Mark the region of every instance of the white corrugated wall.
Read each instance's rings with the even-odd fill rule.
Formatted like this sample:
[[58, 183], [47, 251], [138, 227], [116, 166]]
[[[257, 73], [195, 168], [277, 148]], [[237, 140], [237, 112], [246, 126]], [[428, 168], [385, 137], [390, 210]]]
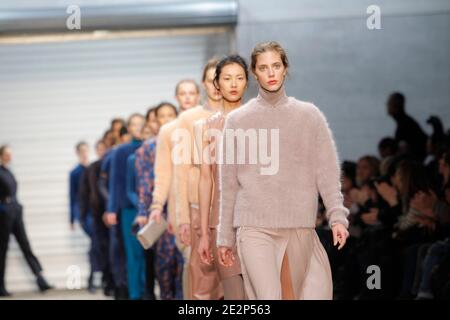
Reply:
[[[145, 37], [104, 40], [17, 44], [0, 44], [0, 144], [9, 143], [13, 150], [13, 170], [19, 183], [19, 198], [24, 206], [25, 223], [33, 249], [43, 265], [45, 276], [59, 288], [66, 288], [68, 267], [75, 265], [81, 268], [84, 286], [88, 272], [87, 255], [88, 239], [79, 228], [74, 232], [70, 232], [68, 208], [68, 173], [76, 163], [74, 146], [78, 140], [87, 140], [91, 146], [92, 160], [94, 160], [92, 145], [108, 127], [111, 119], [118, 116], [125, 117], [134, 112], [143, 112], [163, 99], [174, 102], [174, 85], [182, 78], [200, 79], [203, 65], [213, 55], [227, 54], [230, 47], [230, 31], [225, 29], [197, 29], [182, 35], [169, 32]], [[6, 286], [11, 291], [36, 290], [34, 279], [13, 239], [8, 255]]]

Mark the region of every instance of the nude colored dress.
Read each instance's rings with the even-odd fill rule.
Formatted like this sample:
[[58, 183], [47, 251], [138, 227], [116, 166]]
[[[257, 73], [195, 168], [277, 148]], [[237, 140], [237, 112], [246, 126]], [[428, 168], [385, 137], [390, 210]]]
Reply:
[[[214, 265], [218, 273], [221, 280], [227, 279], [242, 273], [236, 245], [233, 249], [234, 256], [236, 257], [235, 263], [230, 267], [225, 267], [219, 263], [217, 240], [217, 227], [219, 223], [219, 194], [217, 186], [219, 185], [219, 178], [217, 165], [213, 165], [212, 168], [213, 183], [212, 198], [212, 202], [209, 219], [211, 247], [214, 259]], [[222, 130], [225, 117], [222, 112], [218, 112], [209, 118], [208, 118], [205, 125], [205, 130], [214, 129]], [[216, 156], [217, 144], [221, 141], [215, 141], [215, 137], [211, 137], [208, 142], [211, 148], [211, 154], [214, 158]]]

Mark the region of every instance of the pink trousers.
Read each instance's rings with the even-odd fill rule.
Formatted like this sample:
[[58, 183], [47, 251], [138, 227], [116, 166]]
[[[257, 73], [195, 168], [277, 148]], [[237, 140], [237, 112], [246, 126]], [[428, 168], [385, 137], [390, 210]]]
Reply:
[[245, 289], [248, 299], [253, 300], [282, 300], [282, 293], [281, 276], [283, 259], [286, 253], [289, 262], [290, 276], [295, 299], [304, 300], [332, 300], [332, 280], [330, 264], [326, 253], [314, 228], [307, 228], [276, 229], [244, 226], [237, 229], [237, 247], [240, 260]]

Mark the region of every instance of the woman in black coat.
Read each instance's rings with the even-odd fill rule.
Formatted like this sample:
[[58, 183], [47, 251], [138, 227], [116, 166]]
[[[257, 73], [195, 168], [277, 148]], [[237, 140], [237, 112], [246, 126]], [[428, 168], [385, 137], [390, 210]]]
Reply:
[[33, 253], [28, 239], [23, 221], [23, 209], [16, 197], [17, 189], [17, 183], [13, 174], [9, 169], [9, 164], [11, 161], [11, 151], [10, 146], [0, 146], [0, 297], [10, 295], [6, 289], [4, 280], [5, 276], [6, 258], [9, 240], [9, 235], [12, 233], [15, 237], [26, 260], [36, 278], [37, 284], [41, 292], [52, 288], [42, 276], [42, 268], [38, 260]]

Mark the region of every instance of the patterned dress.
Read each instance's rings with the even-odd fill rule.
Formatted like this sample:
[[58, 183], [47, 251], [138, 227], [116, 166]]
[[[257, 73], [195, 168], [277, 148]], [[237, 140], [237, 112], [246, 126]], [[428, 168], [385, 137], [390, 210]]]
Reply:
[[[175, 236], [166, 231], [156, 243], [154, 249], [156, 254], [155, 261], [155, 269], [156, 275], [160, 288], [160, 295], [162, 300], [183, 299], [182, 280], [183, 262], [183, 258], [175, 243]], [[156, 155], [156, 138], [152, 138], [144, 143], [136, 152], [136, 164], [138, 183], [138, 195], [139, 199], [138, 206], [138, 215], [148, 216], [148, 209], [152, 202], [152, 194], [155, 180], [154, 167]], [[165, 206], [162, 215], [167, 221], [167, 206]]]

